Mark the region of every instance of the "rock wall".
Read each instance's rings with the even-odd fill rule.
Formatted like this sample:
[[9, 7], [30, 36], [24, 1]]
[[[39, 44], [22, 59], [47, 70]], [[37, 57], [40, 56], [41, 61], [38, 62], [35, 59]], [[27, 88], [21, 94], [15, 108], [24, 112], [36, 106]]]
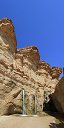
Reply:
[[[6, 18], [1, 20], [0, 21], [0, 114], [2, 115], [6, 114], [21, 113], [23, 112], [23, 98], [22, 93], [21, 95], [23, 88], [25, 91], [25, 108], [24, 110], [26, 114], [34, 114], [35, 112], [35, 106], [36, 108], [37, 113], [41, 113], [43, 111], [44, 93], [44, 92], [48, 93], [48, 95], [53, 93], [55, 89], [55, 87], [59, 81], [59, 77], [62, 71], [62, 69], [57, 67], [53, 67], [51, 68], [49, 64], [42, 61], [40, 63], [40, 56], [37, 48], [34, 46], [27, 47], [19, 49], [16, 49], [16, 39], [13, 25], [11, 20], [10, 20]], [[35, 102], [35, 98], [36, 96], [36, 100]]]
[[60, 81], [58, 83], [55, 89], [55, 91], [52, 96], [54, 103], [56, 107], [59, 112], [64, 114], [64, 77], [62, 77]]

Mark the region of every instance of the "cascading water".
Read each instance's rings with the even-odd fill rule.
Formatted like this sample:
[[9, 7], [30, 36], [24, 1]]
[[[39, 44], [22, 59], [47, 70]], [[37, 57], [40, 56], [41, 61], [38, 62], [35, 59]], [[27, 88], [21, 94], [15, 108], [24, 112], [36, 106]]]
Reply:
[[27, 116], [26, 112], [25, 101], [25, 90], [23, 88], [21, 95], [22, 93], [22, 100], [23, 98], [22, 107], [22, 116]]
[[36, 111], [37, 113], [36, 108], [36, 97], [35, 95], [34, 100], [35, 110], [35, 114], [36, 116]]
[[33, 116], [37, 116], [37, 112], [36, 101], [36, 94], [34, 97], [34, 112]]
[[[27, 105], [26, 107], [26, 101], [27, 95], [29, 97], [26, 93], [24, 89], [21, 91], [22, 101], [22, 115], [20, 116], [30, 116], [28, 115], [35, 116], [36, 116], [37, 111], [36, 104], [36, 96], [34, 94], [33, 97], [35, 98], [31, 99], [31, 102], [35, 103], [34, 104], [34, 110], [32, 114], [33, 115], [29, 114], [32, 112], [33, 107], [30, 111], [32, 111], [30, 113], [27, 111], [27, 107], [29, 111], [30, 106], [29, 103], [30, 103], [30, 99], [29, 102]], [[28, 97], [28, 99], [29, 99], [29, 98]]]
[[23, 109], [22, 114], [25, 115], [25, 93], [24, 88], [22, 92], [23, 98]]

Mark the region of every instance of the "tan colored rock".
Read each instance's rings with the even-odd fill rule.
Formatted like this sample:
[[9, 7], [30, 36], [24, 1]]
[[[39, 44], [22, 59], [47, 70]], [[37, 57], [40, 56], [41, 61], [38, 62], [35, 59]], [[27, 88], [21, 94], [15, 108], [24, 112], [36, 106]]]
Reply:
[[[0, 33], [1, 37], [0, 35], [1, 40], [3, 40], [4, 47], [8, 48], [6, 49], [11, 49], [11, 52], [13, 48], [13, 53], [16, 52], [16, 39], [14, 29], [14, 25], [13, 27], [12, 21], [6, 18], [5, 18], [1, 20], [0, 21]], [[5, 43], [4, 45], [4, 41], [5, 39]], [[8, 43], [8, 41], [9, 41], [9, 42]]]
[[[35, 64], [37, 68], [40, 58], [40, 56], [38, 50], [35, 46], [29, 46], [31, 47], [27, 47], [20, 49], [17, 50], [17, 55], [20, 54], [18, 55], [22, 55], [28, 59], [29, 59], [29, 62], [31, 60], [33, 64]], [[24, 63], [26, 63], [25, 61]], [[27, 53], [27, 54], [26, 55], [26, 53]]]
[[49, 64], [47, 63], [44, 62], [46, 61], [41, 61], [39, 64], [39, 69], [44, 69], [51, 75], [52, 70]]
[[[36, 96], [36, 105], [37, 111], [38, 113], [43, 111], [44, 93], [45, 90], [46, 92], [47, 90], [48, 94], [52, 94], [54, 92], [55, 88], [55, 87], [59, 81], [59, 77], [61, 73], [61, 69], [59, 68], [53, 67], [55, 68], [51, 68], [49, 64], [45, 62], [44, 61], [40, 62], [40, 56], [37, 48], [34, 46], [27, 47], [19, 49], [16, 50], [16, 41], [13, 24], [12, 23], [10, 19], [9, 21], [6, 17], [5, 19], [0, 20], [0, 105], [1, 103], [0, 110], [0, 114], [8, 114], [18, 113], [22, 113], [22, 106], [23, 102], [22, 95], [20, 95], [20, 91], [18, 91], [19, 87], [21, 89], [21, 93], [24, 88], [26, 95], [25, 101], [25, 105], [26, 113], [28, 114], [32, 114], [32, 112], [35, 112], [35, 101], [34, 97]], [[15, 95], [16, 95], [16, 97], [12, 96]], [[18, 94], [15, 92], [19, 92]], [[18, 99], [19, 97], [19, 101]], [[9, 112], [10, 110], [10, 113]]]
[[64, 114], [64, 78], [63, 76], [57, 85], [55, 89], [55, 91], [52, 96], [54, 103], [56, 107], [59, 112]]
[[52, 78], [59, 78], [59, 76], [62, 72], [62, 68], [56, 67], [52, 67]]
[[13, 89], [8, 95], [6, 95], [4, 102], [3, 100], [0, 106], [1, 107], [0, 114], [3, 115], [8, 115], [12, 113], [12, 114], [17, 113], [21, 113], [22, 112], [21, 109], [22, 111], [21, 102], [22, 104], [21, 100], [22, 100], [20, 93], [21, 93], [21, 88], [15, 88], [17, 89]]

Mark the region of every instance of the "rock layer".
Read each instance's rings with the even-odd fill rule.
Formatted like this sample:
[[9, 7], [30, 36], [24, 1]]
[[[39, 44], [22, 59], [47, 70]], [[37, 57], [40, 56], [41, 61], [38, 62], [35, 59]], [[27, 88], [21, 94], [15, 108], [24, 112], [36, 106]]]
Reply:
[[[27, 47], [19, 49], [16, 49], [16, 41], [14, 29], [12, 22], [6, 18], [1, 20], [0, 21], [0, 113], [1, 115], [8, 114], [18, 113], [22, 113], [23, 109], [23, 98], [22, 93], [21, 95], [23, 88], [25, 91], [25, 110], [26, 114], [34, 114], [35, 112], [35, 106], [38, 114], [39, 113], [43, 111], [44, 93], [44, 91], [49, 93], [48, 94], [48, 95], [53, 93], [55, 89], [55, 87], [59, 81], [59, 77], [62, 71], [62, 69], [57, 67], [51, 68], [49, 64], [42, 61], [40, 63], [40, 56], [37, 48], [34, 46]], [[18, 91], [19, 87], [21, 91]], [[13, 95], [15, 95], [17, 96], [13, 96]], [[15, 94], [17, 93], [18, 95]], [[36, 101], [35, 99], [36, 97]], [[13, 91], [13, 94], [12, 93]]]

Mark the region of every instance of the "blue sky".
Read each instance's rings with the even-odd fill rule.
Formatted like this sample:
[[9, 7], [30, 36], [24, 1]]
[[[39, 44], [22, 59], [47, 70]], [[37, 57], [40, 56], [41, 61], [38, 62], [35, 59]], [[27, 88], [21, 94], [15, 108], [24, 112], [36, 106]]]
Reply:
[[0, 0], [0, 18], [8, 17], [8, 18], [12, 19], [13, 22], [15, 26], [15, 29], [17, 41], [17, 47], [23, 47], [33, 45], [37, 46], [39, 50], [40, 54], [40, 58], [41, 60], [43, 59], [47, 62], [52, 66], [58, 66], [63, 67], [64, 65], [64, 0]]

